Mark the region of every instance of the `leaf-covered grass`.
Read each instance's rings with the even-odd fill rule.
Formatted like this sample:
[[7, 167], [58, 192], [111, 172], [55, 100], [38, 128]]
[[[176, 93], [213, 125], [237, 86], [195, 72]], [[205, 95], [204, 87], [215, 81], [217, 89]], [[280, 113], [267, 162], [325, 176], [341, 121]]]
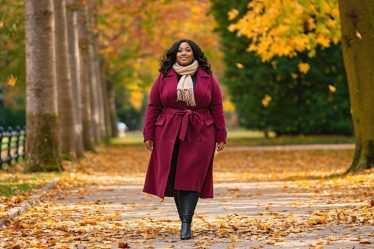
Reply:
[[37, 189], [43, 186], [46, 182], [50, 181], [58, 175], [54, 173], [22, 173], [18, 172], [14, 173], [8, 173], [2, 172], [0, 175], [0, 196], [5, 196], [21, 194], [26, 191], [32, 189]]
[[[242, 129], [238, 129], [236, 130], [228, 130], [227, 143], [232, 146], [248, 146], [271, 145], [285, 145], [308, 144], [350, 144], [354, 143], [354, 137], [350, 136], [336, 135], [306, 135], [284, 136], [279, 136], [275, 137], [273, 133], [270, 133], [267, 139], [262, 132], [254, 131], [250, 131]], [[134, 132], [128, 132], [124, 135], [117, 138], [112, 139], [108, 144], [113, 145], [118, 145], [125, 144], [130, 145], [143, 144], [143, 137], [141, 131], [136, 131]]]
[[22, 201], [27, 200], [41, 188], [53, 179], [57, 177], [59, 173], [22, 173], [23, 164], [17, 164], [12, 166], [13, 168], [5, 170], [4, 169], [0, 171], [0, 219], [9, 210], [14, 207], [19, 205]]

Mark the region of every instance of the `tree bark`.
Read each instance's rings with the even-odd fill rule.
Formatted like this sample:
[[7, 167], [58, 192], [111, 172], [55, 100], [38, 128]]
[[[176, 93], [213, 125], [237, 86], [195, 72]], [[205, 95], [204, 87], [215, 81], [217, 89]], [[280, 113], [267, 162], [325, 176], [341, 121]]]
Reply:
[[111, 127], [112, 133], [112, 137], [117, 137], [118, 135], [117, 123], [118, 121], [115, 103], [115, 98], [114, 83], [113, 81], [108, 79], [107, 82], [108, 102], [109, 100], [110, 116], [111, 123], [112, 129]]
[[72, 83], [73, 103], [73, 109], [75, 124], [75, 145], [77, 157], [79, 158], [83, 157], [84, 153], [83, 139], [82, 130], [81, 91], [80, 72], [80, 62], [78, 34], [77, 11], [77, 5], [76, 0], [67, 0], [67, 6], [66, 11], [67, 9], [68, 45], [69, 51], [71, 79]]
[[29, 172], [34, 171], [61, 171], [62, 169], [59, 154], [59, 138], [57, 97], [55, 63], [55, 43], [53, 5], [52, 0], [25, 0], [25, 24], [26, 46], [26, 131], [26, 160], [25, 171]]
[[94, 129], [94, 134], [95, 142], [98, 143], [102, 141], [100, 123], [100, 113], [99, 90], [99, 84], [98, 80], [97, 75], [96, 61], [97, 59], [95, 55], [95, 47], [94, 49], [95, 44], [94, 26], [94, 1], [88, 0], [88, 19], [89, 41], [89, 45], [90, 67], [91, 72], [90, 75], [91, 79], [90, 80], [92, 92], [91, 90], [91, 99], [92, 117]]
[[354, 172], [373, 167], [374, 165], [374, 34], [374, 1], [370, 0], [360, 0], [356, 1], [346, 0], [339, 0], [339, 7], [341, 23], [343, 55], [344, 63], [348, 78], [349, 89], [351, 105], [351, 110], [356, 142], [356, 147], [353, 161], [347, 172]]
[[64, 159], [71, 160], [76, 159], [75, 136], [75, 122], [73, 110], [73, 101], [72, 86], [69, 62], [70, 62], [68, 44], [67, 28], [66, 9], [66, 0], [60, 0], [58, 1], [54, 1], [55, 21], [55, 33], [56, 41], [55, 45], [56, 55], [56, 73], [58, 100], [58, 109], [60, 132], [61, 150], [61, 154]]
[[83, 137], [83, 143], [85, 150], [94, 150], [93, 130], [93, 126], [91, 110], [91, 99], [90, 95], [91, 89], [90, 75], [91, 71], [90, 66], [90, 62], [89, 49], [90, 45], [88, 29], [88, 21], [87, 17], [88, 13], [87, 5], [81, 1], [79, 1], [78, 10], [78, 19], [79, 41], [80, 63], [80, 73], [81, 89], [81, 109], [82, 115]]
[[106, 139], [105, 116], [104, 107], [104, 90], [102, 82], [100, 60], [99, 49], [98, 40], [98, 36], [94, 34], [93, 41], [95, 70], [95, 74], [97, 85], [98, 104], [99, 118], [99, 129], [100, 137], [101, 139], [105, 138]]
[[110, 113], [110, 104], [109, 95], [107, 87], [106, 67], [107, 65], [105, 59], [103, 59], [101, 67], [101, 81], [103, 89], [103, 96], [105, 120], [106, 135], [106, 139], [110, 139], [113, 135], [111, 120]]

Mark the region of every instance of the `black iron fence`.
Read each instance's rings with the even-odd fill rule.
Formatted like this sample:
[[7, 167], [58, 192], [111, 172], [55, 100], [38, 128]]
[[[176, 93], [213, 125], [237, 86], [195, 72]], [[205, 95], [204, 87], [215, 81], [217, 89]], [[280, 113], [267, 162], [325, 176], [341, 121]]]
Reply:
[[17, 162], [20, 157], [25, 158], [26, 135], [25, 128], [20, 128], [18, 125], [16, 128], [8, 127], [8, 129], [4, 129], [3, 127], [0, 127], [0, 169], [5, 162], [10, 166], [13, 160]]

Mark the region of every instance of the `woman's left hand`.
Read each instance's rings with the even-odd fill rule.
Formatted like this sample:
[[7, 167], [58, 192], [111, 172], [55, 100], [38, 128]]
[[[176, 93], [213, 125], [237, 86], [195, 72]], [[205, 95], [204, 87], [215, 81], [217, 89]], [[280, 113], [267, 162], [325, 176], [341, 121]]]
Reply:
[[216, 147], [217, 151], [219, 151], [223, 150], [225, 144], [223, 143], [225, 142], [216, 142]]

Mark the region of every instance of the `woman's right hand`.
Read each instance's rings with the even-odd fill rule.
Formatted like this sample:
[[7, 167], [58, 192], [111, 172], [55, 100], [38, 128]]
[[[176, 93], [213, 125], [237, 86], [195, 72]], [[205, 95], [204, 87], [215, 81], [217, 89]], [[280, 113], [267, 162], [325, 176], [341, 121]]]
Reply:
[[147, 147], [148, 150], [152, 151], [153, 149], [153, 144], [154, 144], [153, 140], [147, 140], [144, 142], [146, 147]]

